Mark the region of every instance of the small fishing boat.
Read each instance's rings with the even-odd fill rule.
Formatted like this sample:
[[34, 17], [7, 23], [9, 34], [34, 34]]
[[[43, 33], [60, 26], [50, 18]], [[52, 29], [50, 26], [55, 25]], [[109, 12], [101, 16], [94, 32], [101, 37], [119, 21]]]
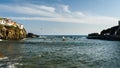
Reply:
[[62, 40], [62, 41], [66, 41], [66, 39], [63, 35]]

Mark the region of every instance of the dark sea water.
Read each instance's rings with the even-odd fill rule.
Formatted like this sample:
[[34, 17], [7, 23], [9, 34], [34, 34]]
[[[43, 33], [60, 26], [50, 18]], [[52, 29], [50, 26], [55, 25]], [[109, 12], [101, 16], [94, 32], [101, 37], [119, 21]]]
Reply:
[[62, 36], [41, 36], [45, 38], [30, 38], [20, 41], [0, 41], [0, 68], [120, 68], [120, 41], [114, 41], [98, 40], [86, 39], [86, 37], [84, 36], [64, 36], [65, 40], [62, 39]]

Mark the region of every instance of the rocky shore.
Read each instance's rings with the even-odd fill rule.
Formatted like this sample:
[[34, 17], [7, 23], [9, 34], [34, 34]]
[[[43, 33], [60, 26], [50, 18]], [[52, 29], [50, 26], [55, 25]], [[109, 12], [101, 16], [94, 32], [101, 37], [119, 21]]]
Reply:
[[101, 31], [99, 35], [99, 33], [94, 33], [88, 34], [87, 38], [90, 39], [97, 39], [110, 40], [120, 40], [120, 21], [118, 22], [119, 24], [118, 25], [107, 29]]

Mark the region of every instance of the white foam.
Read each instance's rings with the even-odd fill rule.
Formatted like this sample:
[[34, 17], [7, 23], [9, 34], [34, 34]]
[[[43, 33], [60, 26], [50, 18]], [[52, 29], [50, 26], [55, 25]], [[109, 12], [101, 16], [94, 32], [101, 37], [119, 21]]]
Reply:
[[0, 60], [4, 60], [9, 58], [7, 57], [2, 57], [4, 58], [0, 58]]

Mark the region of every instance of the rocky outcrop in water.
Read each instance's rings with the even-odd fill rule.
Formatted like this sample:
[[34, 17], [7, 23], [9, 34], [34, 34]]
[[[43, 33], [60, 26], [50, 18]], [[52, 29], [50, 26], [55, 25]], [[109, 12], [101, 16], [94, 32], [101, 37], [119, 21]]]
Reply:
[[24, 26], [11, 20], [6, 18], [0, 18], [0, 39], [7, 40], [20, 40], [26, 38], [26, 33], [27, 35], [25, 28], [23, 27]]
[[88, 37], [86, 38], [91, 39], [99, 39], [112, 40], [120, 40], [120, 22], [119, 20], [119, 25], [117, 26], [112, 27], [101, 31], [99, 35], [99, 33], [94, 33], [88, 34]]
[[39, 35], [32, 33], [28, 33], [27, 36], [27, 38], [38, 38], [39, 36]]

